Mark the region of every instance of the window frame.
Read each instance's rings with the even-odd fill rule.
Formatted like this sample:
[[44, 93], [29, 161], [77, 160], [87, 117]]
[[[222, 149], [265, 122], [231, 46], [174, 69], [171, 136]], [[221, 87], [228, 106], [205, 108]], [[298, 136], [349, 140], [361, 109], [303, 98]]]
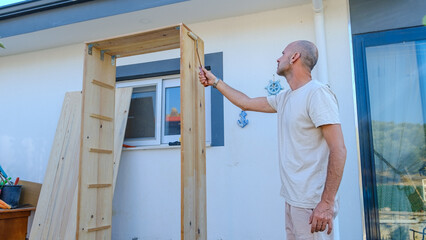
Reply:
[[366, 68], [366, 48], [376, 46], [398, 43], [406, 41], [413, 41], [424, 40], [426, 35], [426, 28], [422, 27], [407, 28], [394, 30], [388, 30], [377, 32], [361, 34], [353, 36], [354, 69], [355, 77], [356, 98], [358, 121], [358, 127], [360, 154], [362, 186], [364, 212], [365, 228], [367, 239], [380, 239], [380, 228], [377, 190], [376, 185], [375, 165], [374, 156], [372, 152], [373, 146], [373, 138], [371, 123], [370, 101], [368, 83], [368, 78]]
[[165, 106], [166, 96], [165, 92], [166, 88], [179, 87], [180, 89], [180, 81], [179, 77], [175, 79], [169, 79], [163, 80], [162, 91], [162, 107], [161, 126], [161, 143], [163, 144], [167, 144], [171, 142], [179, 141], [180, 135], [172, 135], [166, 136], [165, 133], [165, 125], [166, 111]]
[[[150, 78], [180, 74], [180, 58], [170, 58], [168, 59], [160, 60], [148, 62], [136, 63], [118, 66], [116, 69], [116, 80], [117, 84], [124, 81], [146, 78]], [[207, 132], [206, 139], [210, 136], [210, 147], [220, 147], [225, 146], [224, 127], [224, 97], [218, 90], [210, 87], [210, 98], [210, 106], [206, 106], [206, 118], [211, 120], [207, 121], [206, 128], [209, 127], [211, 131]], [[213, 53], [204, 54], [205, 60], [205, 68], [214, 72], [216, 76], [226, 82], [223, 72], [223, 52], [215, 52]]]
[[[180, 135], [164, 136], [165, 102], [165, 88], [180, 86], [180, 75], [173, 74], [161, 77], [149, 78], [143, 78], [117, 82], [116, 84], [116, 88], [132, 87], [134, 88], [150, 86], [156, 85], [156, 112], [155, 116], [156, 120], [155, 140], [131, 139], [124, 138], [124, 144], [137, 147], [157, 146], [161, 145], [168, 146], [170, 141], [171, 142], [179, 141]], [[206, 129], [206, 146], [211, 144], [211, 96], [211, 87], [207, 87], [205, 90], [205, 95]]]
[[161, 141], [161, 134], [159, 124], [161, 125], [162, 99], [161, 95], [162, 88], [162, 84], [163, 78], [154, 78], [152, 79], [146, 79], [142, 81], [140, 80], [130, 81], [117, 83], [116, 87], [119, 88], [130, 87], [135, 88], [152, 86], [156, 86], [156, 93], [155, 126], [156, 126], [155, 133], [155, 139], [141, 139], [143, 138], [124, 139], [124, 144], [132, 146], [160, 145]]

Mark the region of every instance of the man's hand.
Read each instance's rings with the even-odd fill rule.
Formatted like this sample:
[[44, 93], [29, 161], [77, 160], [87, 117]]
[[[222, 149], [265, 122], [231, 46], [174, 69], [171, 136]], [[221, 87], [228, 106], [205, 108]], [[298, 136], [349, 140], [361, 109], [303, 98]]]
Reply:
[[200, 69], [199, 76], [200, 83], [205, 87], [211, 86], [215, 82], [216, 76], [214, 76], [211, 72], [207, 70], [203, 67], [204, 68]]
[[333, 229], [334, 209], [334, 202], [330, 204], [325, 202], [326, 201], [321, 201], [313, 211], [312, 215], [310, 217], [309, 224], [311, 224], [311, 233], [321, 231], [321, 232], [325, 230], [328, 224], [328, 229], [327, 234], [331, 233]]

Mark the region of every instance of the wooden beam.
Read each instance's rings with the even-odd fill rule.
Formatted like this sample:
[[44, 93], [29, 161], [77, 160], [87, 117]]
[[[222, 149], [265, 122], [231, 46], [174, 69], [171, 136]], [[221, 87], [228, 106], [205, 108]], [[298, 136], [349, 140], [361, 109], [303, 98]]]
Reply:
[[90, 148], [89, 152], [99, 153], [104, 154], [112, 154], [113, 152], [112, 150], [102, 149], [94, 148]]
[[111, 121], [114, 119], [110, 117], [109, 117], [96, 114], [91, 114], [90, 117], [99, 119], [100, 120]]
[[[100, 85], [108, 86], [115, 86], [115, 73], [116, 69], [111, 60], [111, 55], [105, 53], [102, 59], [99, 49], [93, 48], [90, 54], [88, 50], [89, 46], [86, 46], [83, 82], [83, 96], [81, 128], [81, 140], [78, 189], [77, 222], [76, 239], [84, 240], [89, 239], [111, 239], [111, 228], [100, 231], [88, 232], [83, 229], [95, 229], [99, 226], [110, 226], [112, 221], [112, 203], [113, 193], [112, 188], [100, 188], [90, 189], [85, 186], [92, 184], [113, 183], [113, 165], [114, 125], [114, 121], [105, 121], [101, 123], [99, 120], [90, 116], [94, 114], [102, 116], [114, 116], [115, 100], [115, 88], [111, 89], [108, 87], [100, 87]], [[101, 84], [92, 84], [95, 78]]]
[[101, 87], [107, 88], [112, 90], [116, 88], [112, 85], [108, 84], [105, 83], [94, 79], [93, 81], [92, 79], [92, 83]]
[[125, 35], [91, 42], [87, 43], [97, 49], [104, 51], [108, 54], [112, 56], [122, 57], [136, 55], [146, 53], [168, 50], [176, 48], [179, 48], [179, 32], [179, 25], [172, 26], [158, 29], [142, 32]]
[[103, 188], [110, 187], [113, 185], [111, 184], [90, 184], [89, 183], [88, 188]]
[[[192, 31], [182, 24], [180, 29], [181, 69], [180, 75], [181, 81], [181, 137], [182, 141], [181, 150], [181, 232], [181, 240], [207, 240], [206, 209], [206, 166], [205, 143], [205, 106], [204, 87], [198, 82], [198, 69], [200, 65], [196, 50], [197, 42], [187, 34]], [[197, 36], [198, 40], [198, 52], [203, 66], [204, 64], [204, 44], [201, 38]]]
[[109, 229], [112, 227], [109, 225], [105, 226], [97, 227], [87, 229], [88, 233], [89, 232], [99, 231]]

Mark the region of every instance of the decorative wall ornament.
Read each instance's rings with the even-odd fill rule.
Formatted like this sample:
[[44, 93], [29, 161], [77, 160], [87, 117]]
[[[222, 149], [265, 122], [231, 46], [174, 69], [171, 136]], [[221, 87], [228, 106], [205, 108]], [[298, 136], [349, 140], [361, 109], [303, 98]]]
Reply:
[[241, 111], [240, 115], [239, 113], [240, 118], [237, 122], [238, 125], [242, 128], [244, 128], [247, 124], [248, 126], [249, 121], [250, 120], [246, 119], [247, 113], [245, 111]]
[[281, 85], [280, 80], [275, 80], [275, 75], [273, 75], [273, 80], [270, 80], [268, 84], [265, 88], [268, 92], [269, 95], [276, 95], [284, 88]]

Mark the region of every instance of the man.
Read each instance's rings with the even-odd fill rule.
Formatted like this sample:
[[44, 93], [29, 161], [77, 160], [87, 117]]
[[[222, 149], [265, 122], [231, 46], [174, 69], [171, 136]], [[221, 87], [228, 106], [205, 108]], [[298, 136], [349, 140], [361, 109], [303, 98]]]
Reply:
[[277, 74], [285, 77], [291, 88], [276, 95], [265, 97], [251, 98], [229, 86], [204, 68], [199, 74], [200, 81], [205, 87], [212, 86], [216, 88], [228, 99], [243, 110], [271, 113], [277, 113], [278, 119], [278, 142], [281, 179], [282, 183], [281, 194], [286, 200], [286, 230], [287, 240], [298, 239], [333, 239], [333, 220], [337, 211], [336, 195], [341, 180], [346, 159], [346, 151], [339, 119], [337, 99], [328, 86], [312, 79], [311, 72], [318, 60], [318, 52], [316, 46], [311, 42], [302, 40], [290, 43], [284, 50], [281, 57], [277, 59]]

